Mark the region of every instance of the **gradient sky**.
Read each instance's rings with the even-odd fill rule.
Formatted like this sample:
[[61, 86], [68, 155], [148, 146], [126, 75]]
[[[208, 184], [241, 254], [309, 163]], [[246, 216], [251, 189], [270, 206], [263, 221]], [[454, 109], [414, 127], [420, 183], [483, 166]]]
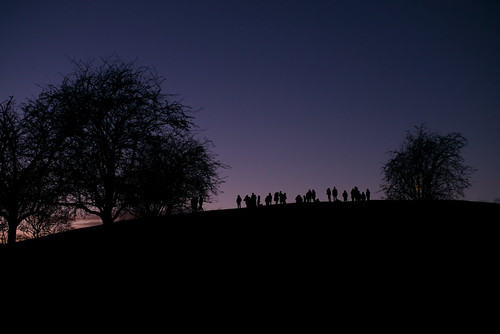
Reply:
[[279, 1], [273, 0], [197, 1], [123, 1], [93, 0], [33, 1], [2, 1], [0, 27], [0, 97], [2, 101], [13, 94], [19, 104], [41, 92], [38, 85], [60, 82], [61, 74], [71, 73], [70, 59], [85, 60], [116, 55], [125, 61], [137, 60], [137, 64], [151, 67], [166, 78], [164, 89], [166, 93], [178, 94], [183, 103], [196, 110], [195, 121], [204, 136], [213, 141], [218, 159], [232, 168], [220, 171], [225, 180], [219, 196], [205, 209], [236, 208], [236, 196], [254, 193], [264, 198], [267, 193], [281, 190], [287, 193], [289, 202], [309, 189], [315, 189], [320, 200], [326, 200], [325, 188], [335, 186], [341, 191], [357, 186], [362, 190], [370, 188], [373, 200], [384, 198], [378, 187], [382, 181], [381, 168], [388, 159], [387, 151], [399, 148], [409, 130], [423, 123], [432, 131], [442, 133], [461, 132], [470, 142], [463, 152], [465, 163], [477, 169], [465, 200], [500, 201], [500, 1], [354, 1]]

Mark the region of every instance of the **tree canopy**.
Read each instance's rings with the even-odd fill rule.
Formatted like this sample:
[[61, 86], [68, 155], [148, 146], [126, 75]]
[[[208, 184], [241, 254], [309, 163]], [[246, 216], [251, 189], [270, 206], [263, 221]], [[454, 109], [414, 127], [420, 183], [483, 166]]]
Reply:
[[464, 197], [464, 190], [471, 186], [470, 179], [475, 169], [464, 164], [464, 160], [460, 151], [466, 146], [467, 140], [461, 133], [454, 132], [443, 135], [429, 131], [423, 124], [415, 127], [414, 132], [408, 131], [406, 138], [399, 150], [389, 151], [390, 158], [388, 162], [382, 166], [383, 181], [381, 188], [385, 193], [388, 199], [411, 200], [426, 199], [424, 200], [458, 199]]
[[[99, 216], [104, 224], [111, 223], [124, 214], [145, 215], [169, 214], [188, 207], [191, 196], [203, 196], [206, 202], [218, 193], [223, 180], [219, 175], [219, 169], [229, 167], [218, 160], [210, 140], [199, 136], [191, 108], [176, 100], [176, 95], [164, 93], [162, 87], [164, 80], [148, 67], [139, 66], [134, 62], [124, 62], [117, 58], [107, 58], [97, 62], [73, 61], [74, 71], [63, 77], [61, 83], [44, 86], [38, 97], [27, 101], [20, 113], [14, 112], [12, 100], [1, 104], [0, 145], [3, 154], [0, 161], [0, 181], [2, 185], [0, 212], [13, 230], [9, 240], [15, 237], [15, 231], [22, 220], [48, 216], [24, 207], [48, 207], [37, 202], [45, 191], [51, 191], [50, 196], [44, 196], [54, 205]], [[54, 208], [47, 208], [48, 213]]]

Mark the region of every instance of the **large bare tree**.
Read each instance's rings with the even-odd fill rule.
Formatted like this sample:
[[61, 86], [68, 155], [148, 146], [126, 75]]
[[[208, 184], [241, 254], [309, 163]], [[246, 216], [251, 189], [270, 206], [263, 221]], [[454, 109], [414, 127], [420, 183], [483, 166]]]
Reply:
[[[59, 163], [60, 175], [66, 188], [66, 204], [85, 212], [99, 216], [104, 224], [111, 223], [130, 210], [131, 204], [130, 199], [138, 197], [130, 193], [143, 188], [134, 183], [139, 179], [136, 174], [144, 171], [145, 163], [154, 158], [144, 156], [148, 148], [155, 147], [151, 140], [157, 138], [188, 138], [195, 127], [193, 118], [190, 114], [191, 108], [176, 100], [174, 95], [164, 93], [162, 89], [163, 79], [150, 69], [146, 67], [137, 66], [135, 62], [124, 62], [116, 58], [102, 59], [97, 65], [93, 62], [73, 61], [74, 71], [64, 77], [59, 85], [48, 85], [33, 104], [35, 110], [42, 111], [39, 116], [43, 119], [50, 119], [50, 123], [57, 129], [57, 138], [64, 138]], [[156, 152], [150, 154], [166, 155], [166, 151]], [[184, 186], [189, 181], [183, 178]], [[213, 158], [207, 156], [198, 158]]]

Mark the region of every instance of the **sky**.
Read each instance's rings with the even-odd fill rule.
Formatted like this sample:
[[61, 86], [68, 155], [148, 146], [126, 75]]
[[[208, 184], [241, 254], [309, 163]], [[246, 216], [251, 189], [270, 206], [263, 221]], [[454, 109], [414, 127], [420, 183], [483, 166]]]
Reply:
[[370, 189], [372, 199], [383, 199], [381, 167], [390, 159], [386, 152], [399, 149], [408, 131], [423, 123], [431, 131], [443, 134], [458, 132], [467, 137], [468, 145], [461, 151], [466, 163], [476, 169], [464, 199], [475, 201], [500, 202], [500, 19], [500, 1], [424, 1], [356, 1], [205, 0], [161, 1], [146, 0], [136, 1], [86, 0], [42, 1], [9, 0], [1, 2], [0, 39], [0, 101], [13, 95], [18, 103], [37, 96], [44, 85], [57, 83], [73, 70], [71, 60], [92, 60], [113, 56], [155, 69], [165, 80], [163, 90], [194, 110], [194, 119], [201, 136], [213, 141], [216, 158], [231, 168], [219, 170], [224, 182], [217, 197], [204, 205], [206, 210], [236, 208], [236, 196], [254, 193], [264, 198], [269, 192], [284, 191], [289, 201], [313, 188], [321, 201], [326, 200], [326, 189], [336, 187], [341, 192], [357, 186], [362, 191]]

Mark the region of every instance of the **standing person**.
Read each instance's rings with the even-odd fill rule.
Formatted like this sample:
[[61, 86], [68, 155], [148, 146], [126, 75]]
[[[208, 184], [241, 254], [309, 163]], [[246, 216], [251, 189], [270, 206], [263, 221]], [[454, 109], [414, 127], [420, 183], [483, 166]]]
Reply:
[[269, 192], [265, 199], [266, 206], [269, 206], [272, 202], [272, 196], [270, 192]]
[[241, 208], [241, 204], [242, 200], [241, 196], [238, 194], [236, 200], [237, 204], [237, 208]]
[[370, 199], [370, 191], [367, 187], [365, 194], [366, 196], [366, 200], [369, 201]]
[[299, 195], [297, 195], [295, 199], [297, 204], [301, 204], [302, 202], [302, 197], [299, 193]]
[[286, 192], [283, 192], [280, 197], [281, 197], [280, 201], [282, 204], [286, 204], [287, 197]]
[[337, 201], [338, 191], [334, 185], [332, 192], [332, 194], [334, 202]]
[[346, 190], [344, 190], [342, 195], [343, 197], [344, 202], [347, 202], [348, 196], [348, 194]]
[[351, 195], [352, 199], [352, 201], [360, 201], [361, 194], [358, 187], [356, 186], [355, 186], [352, 191]]
[[250, 199], [251, 197], [251, 207], [254, 208], [257, 206], [257, 199], [256, 195], [252, 192]]
[[326, 191], [327, 197], [328, 198], [328, 202], [331, 202], [331, 195], [332, 193], [330, 188], [328, 187]]

